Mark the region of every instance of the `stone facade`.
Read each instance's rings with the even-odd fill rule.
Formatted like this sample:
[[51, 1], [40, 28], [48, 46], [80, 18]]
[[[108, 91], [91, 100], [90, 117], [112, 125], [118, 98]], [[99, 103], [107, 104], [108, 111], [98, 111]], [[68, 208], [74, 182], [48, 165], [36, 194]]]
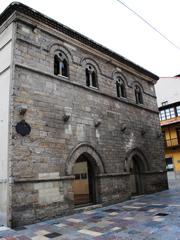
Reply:
[[[10, 18], [1, 16], [1, 32], [12, 22], [13, 26], [11, 73], [11, 82], [9, 112], [8, 173], [8, 225], [17, 226], [31, 223], [65, 214], [72, 213], [74, 209], [74, 193], [71, 185], [74, 180], [73, 167], [76, 161], [81, 155], [85, 154], [89, 162], [93, 163], [95, 171], [94, 203], [110, 204], [125, 200], [131, 196], [130, 179], [130, 167], [131, 161], [134, 156], [138, 157], [141, 170], [141, 193], [150, 193], [167, 189], [167, 178], [163, 161], [163, 144], [160, 134], [160, 127], [154, 85], [158, 78], [154, 75], [125, 59], [100, 46], [69, 29], [61, 31], [61, 25], [56, 26], [53, 21], [19, 3], [14, 3], [6, 11]], [[54, 56], [57, 51], [65, 53], [68, 63], [68, 77], [54, 75]], [[86, 70], [87, 63], [95, 67], [97, 75], [98, 89], [86, 86]], [[125, 84], [127, 98], [117, 97], [116, 88], [116, 76], [121, 76]], [[17, 133], [16, 126], [22, 119], [32, 127], [29, 135], [23, 136]], [[143, 97], [143, 104], [137, 104], [134, 91], [136, 83], [140, 86]], [[25, 107], [25, 114], [21, 114], [19, 109]], [[68, 116], [68, 120], [64, 121], [64, 116]]]

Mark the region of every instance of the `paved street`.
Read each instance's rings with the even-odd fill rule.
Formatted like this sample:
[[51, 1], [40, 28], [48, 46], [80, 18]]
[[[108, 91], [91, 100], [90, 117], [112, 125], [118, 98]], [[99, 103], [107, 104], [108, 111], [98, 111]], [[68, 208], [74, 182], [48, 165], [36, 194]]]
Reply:
[[65, 217], [39, 223], [14, 230], [8, 229], [4, 227], [0, 227], [0, 239], [13, 240], [17, 239], [22, 240], [26, 240], [30, 239], [37, 240], [48, 240], [46, 239], [61, 240], [87, 240], [92, 239], [101, 240], [105, 239], [112, 240], [122, 239], [123, 240], [139, 240], [143, 239], [150, 240], [175, 240], [180, 239], [180, 188], [176, 188], [152, 195], [142, 196], [123, 203], [77, 214]]

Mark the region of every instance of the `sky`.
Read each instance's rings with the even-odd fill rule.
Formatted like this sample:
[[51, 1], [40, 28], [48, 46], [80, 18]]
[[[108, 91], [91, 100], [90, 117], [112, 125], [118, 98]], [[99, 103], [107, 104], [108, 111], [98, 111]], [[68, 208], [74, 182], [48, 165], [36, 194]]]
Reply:
[[[37, 0], [19, 0], [24, 4], [29, 6], [55, 20], [75, 30], [110, 49], [116, 52], [122, 56], [148, 70], [161, 77], [171, 77], [180, 74], [180, 37], [179, 31], [180, 27], [180, 13], [179, 15], [180, 4], [180, 0], [121, 0], [126, 4], [144, 18], [170, 40], [179, 47], [179, 49], [172, 45], [141, 20], [134, 14], [116, 0], [50, 0], [39, 1]], [[0, 0], [0, 13], [13, 1], [7, 0]]]

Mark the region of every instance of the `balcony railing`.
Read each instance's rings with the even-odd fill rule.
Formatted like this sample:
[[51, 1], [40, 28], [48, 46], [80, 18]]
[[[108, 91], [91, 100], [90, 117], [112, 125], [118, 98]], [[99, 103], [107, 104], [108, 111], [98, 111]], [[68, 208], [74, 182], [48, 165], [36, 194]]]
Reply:
[[166, 148], [171, 147], [180, 146], [180, 138], [173, 138], [169, 139], [165, 139], [165, 147], [168, 147]]

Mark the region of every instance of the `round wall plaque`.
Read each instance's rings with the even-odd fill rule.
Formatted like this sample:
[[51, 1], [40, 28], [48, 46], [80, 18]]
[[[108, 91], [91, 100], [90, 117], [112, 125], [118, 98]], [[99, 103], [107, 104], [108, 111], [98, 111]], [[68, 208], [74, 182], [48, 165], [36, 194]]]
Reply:
[[19, 133], [21, 136], [25, 136], [30, 134], [31, 130], [31, 128], [29, 124], [24, 120], [23, 120], [19, 122], [18, 122], [16, 126], [16, 130], [18, 134]]

